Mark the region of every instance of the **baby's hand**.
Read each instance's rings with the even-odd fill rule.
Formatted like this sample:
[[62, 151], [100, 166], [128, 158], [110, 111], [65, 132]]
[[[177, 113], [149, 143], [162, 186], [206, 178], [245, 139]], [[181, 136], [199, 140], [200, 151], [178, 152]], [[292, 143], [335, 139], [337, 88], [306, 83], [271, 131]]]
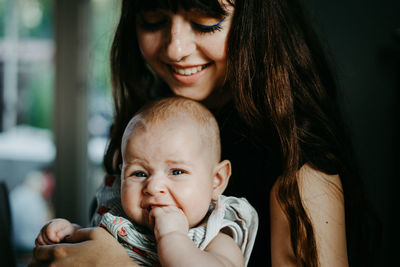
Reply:
[[71, 224], [68, 220], [64, 219], [52, 219], [54, 220], [50, 220], [47, 224], [43, 226], [38, 236], [35, 241], [35, 245], [37, 246], [44, 245], [48, 245], [56, 243], [60, 243], [64, 238], [72, 234], [81, 227], [75, 224]]
[[154, 233], [157, 240], [170, 233], [174, 232], [179, 233], [187, 234], [189, 227], [187, 219], [185, 215], [182, 210], [174, 206], [167, 206], [163, 207], [153, 207], [149, 215], [154, 218]]

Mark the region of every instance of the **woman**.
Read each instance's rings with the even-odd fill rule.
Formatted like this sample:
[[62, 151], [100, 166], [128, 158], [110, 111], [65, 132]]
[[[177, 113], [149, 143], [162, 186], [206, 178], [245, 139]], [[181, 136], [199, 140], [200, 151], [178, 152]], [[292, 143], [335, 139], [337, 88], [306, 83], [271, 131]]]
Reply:
[[[362, 196], [349, 149], [350, 145], [343, 130], [336, 101], [336, 86], [319, 42], [301, 12], [302, 8], [297, 1], [287, 0], [220, 1], [216, 0], [174, 0], [144, 1], [123, 0], [121, 17], [115, 36], [111, 53], [111, 68], [113, 80], [115, 115], [108, 148], [103, 162], [108, 174], [118, 174], [121, 157], [119, 149], [123, 130], [134, 113], [149, 100], [172, 94], [180, 95], [203, 102], [217, 116], [221, 129], [223, 158], [232, 160], [233, 173], [226, 195], [245, 196], [260, 214], [259, 231], [249, 266], [349, 266], [349, 250], [352, 262], [367, 266], [369, 262], [360, 257], [352, 248], [357, 248], [364, 254], [369, 253], [360, 245], [365, 244], [361, 236], [361, 210], [359, 206]], [[119, 265], [131, 263], [125, 252], [101, 229], [86, 229], [72, 237], [70, 241], [88, 241], [74, 245], [60, 245], [37, 249], [34, 254], [37, 260], [53, 259], [56, 266], [76, 262], [99, 265]]]

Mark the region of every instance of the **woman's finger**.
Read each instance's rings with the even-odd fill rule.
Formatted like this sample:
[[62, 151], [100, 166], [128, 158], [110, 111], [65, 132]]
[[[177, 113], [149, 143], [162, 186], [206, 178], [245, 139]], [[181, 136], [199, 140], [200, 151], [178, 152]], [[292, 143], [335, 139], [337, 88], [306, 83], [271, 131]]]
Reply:
[[52, 266], [62, 267], [79, 266], [133, 266], [134, 264], [126, 251], [117, 240], [105, 230], [99, 227], [91, 228], [81, 229], [77, 231], [71, 237], [66, 239], [69, 243], [40, 246], [34, 249], [34, 255], [37, 265], [32, 264], [31, 267], [44, 266], [48, 263]]
[[53, 259], [53, 251], [56, 245], [42, 245], [40, 246], [36, 246], [33, 251], [33, 255], [36, 261], [49, 261]]
[[28, 263], [27, 267], [47, 267], [49, 266], [48, 262], [40, 262], [34, 259], [32, 261]]

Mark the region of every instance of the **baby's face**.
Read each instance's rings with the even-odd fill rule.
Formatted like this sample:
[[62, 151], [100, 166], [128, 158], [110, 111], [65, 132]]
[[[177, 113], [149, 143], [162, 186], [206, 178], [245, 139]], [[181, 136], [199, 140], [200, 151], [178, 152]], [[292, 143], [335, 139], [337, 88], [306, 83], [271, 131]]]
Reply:
[[147, 125], [147, 128], [135, 128], [127, 142], [123, 157], [121, 195], [122, 205], [125, 212], [132, 220], [151, 229], [153, 225], [149, 217], [149, 212], [153, 206], [175, 206], [181, 209], [187, 217], [190, 227], [197, 225], [207, 213], [213, 195], [213, 180], [215, 168], [218, 164], [210, 154], [210, 150], [201, 137], [198, 128], [193, 122], [179, 121]]

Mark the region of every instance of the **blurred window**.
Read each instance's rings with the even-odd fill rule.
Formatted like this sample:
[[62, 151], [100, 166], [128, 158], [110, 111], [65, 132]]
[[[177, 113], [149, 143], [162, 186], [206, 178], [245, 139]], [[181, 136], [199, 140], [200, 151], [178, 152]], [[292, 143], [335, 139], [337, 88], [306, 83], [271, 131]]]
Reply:
[[54, 51], [52, 18], [53, 0], [0, 0], [0, 137], [0, 179], [5, 179], [9, 190], [22, 181], [30, 170], [40, 168], [48, 168], [55, 156], [55, 152], [51, 130], [54, 83]]
[[51, 168], [55, 155], [52, 127], [54, 80], [54, 64], [53, 17], [53, 0], [0, 0], [0, 167], [0, 180], [5, 181], [10, 193], [10, 201], [13, 223], [13, 239], [19, 262], [25, 253], [29, 254], [33, 247], [33, 239], [45, 222], [53, 216], [51, 201], [51, 194], [54, 187], [54, 179], [51, 172]]
[[91, 73], [89, 81], [90, 85], [89, 98], [89, 121], [88, 126], [89, 136], [88, 153], [91, 166], [91, 172], [89, 175], [92, 192], [87, 192], [93, 196], [95, 191], [104, 178], [104, 172], [102, 166], [102, 161], [108, 138], [109, 131], [113, 114], [113, 103], [111, 93], [110, 68], [109, 65], [109, 54], [113, 37], [120, 13], [120, 1], [100, 0], [91, 0], [91, 42], [89, 46], [90, 55], [90, 71]]
[[[0, 0], [0, 180], [5, 181], [10, 192], [11, 200], [14, 204], [14, 220], [18, 220], [19, 229], [29, 218], [21, 217], [28, 204], [37, 203], [36, 208], [47, 209], [42, 212], [36, 211], [37, 219], [30, 217], [31, 228], [27, 228], [24, 234], [15, 239], [17, 252], [29, 252], [33, 246], [32, 239], [36, 234], [43, 222], [53, 216], [51, 198], [54, 182], [51, 169], [56, 155], [54, 141], [52, 119], [57, 107], [52, 106], [54, 102], [55, 80], [54, 6], [57, 1], [51, 0]], [[107, 141], [113, 111], [110, 84], [109, 65], [109, 52], [119, 13], [119, 1], [101, 0], [90, 0], [91, 11], [89, 54], [90, 64], [89, 71], [89, 116], [88, 131], [89, 135], [88, 154], [90, 164], [89, 177], [90, 186], [88, 195], [93, 196], [104, 175], [101, 163]]]

